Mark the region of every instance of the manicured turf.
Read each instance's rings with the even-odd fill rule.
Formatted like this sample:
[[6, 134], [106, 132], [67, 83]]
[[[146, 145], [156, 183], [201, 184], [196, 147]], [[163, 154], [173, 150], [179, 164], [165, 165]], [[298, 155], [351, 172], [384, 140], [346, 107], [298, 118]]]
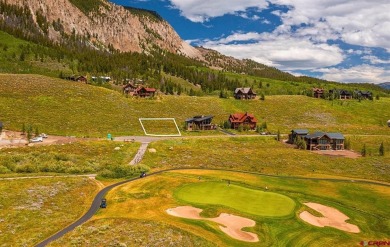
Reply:
[[[267, 246], [358, 246], [360, 241], [368, 239], [386, 239], [390, 230], [390, 214], [388, 207], [390, 200], [390, 192], [389, 187], [350, 181], [338, 182], [321, 180], [277, 178], [237, 172], [209, 171], [204, 170], [183, 170], [154, 175], [115, 188], [106, 195], [108, 207], [99, 211], [90, 221], [50, 246], [90, 245], [108, 245], [115, 242], [117, 246], [140, 246], [138, 241], [147, 237], [142, 246], [166, 246], [170, 244], [166, 240], [172, 240], [172, 246], [208, 246], [211, 242], [213, 246], [238, 246], [242, 247]], [[261, 190], [267, 186], [272, 193], [285, 195], [293, 199], [296, 205], [291, 215], [284, 217], [270, 217], [251, 214], [223, 205], [209, 205], [190, 203], [193, 207], [203, 208], [202, 216], [208, 218], [218, 217], [222, 213], [232, 214], [254, 220], [257, 226], [245, 229], [258, 235], [260, 240], [256, 243], [249, 243], [233, 239], [221, 231], [218, 224], [208, 221], [184, 219], [167, 214], [166, 209], [189, 204], [182, 199], [178, 200], [177, 191], [193, 185], [219, 184], [224, 188], [228, 188], [226, 182], [228, 178], [232, 182], [229, 189], [233, 188], [235, 192], [234, 197], [237, 201], [242, 189], [248, 188], [252, 195], [255, 188]], [[305, 206], [305, 202], [314, 202], [335, 208], [350, 217], [348, 223], [357, 225], [362, 233], [355, 234], [328, 227], [316, 227], [302, 221], [299, 217], [299, 213], [306, 210], [315, 213]]]
[[287, 196], [275, 193], [262, 191], [231, 184], [228, 182], [203, 182], [199, 183], [194, 183], [183, 186], [177, 190], [175, 194], [178, 199], [191, 203], [200, 204], [209, 204], [226, 206], [237, 210], [243, 212], [260, 216], [285, 216], [291, 214], [295, 206], [295, 202]]

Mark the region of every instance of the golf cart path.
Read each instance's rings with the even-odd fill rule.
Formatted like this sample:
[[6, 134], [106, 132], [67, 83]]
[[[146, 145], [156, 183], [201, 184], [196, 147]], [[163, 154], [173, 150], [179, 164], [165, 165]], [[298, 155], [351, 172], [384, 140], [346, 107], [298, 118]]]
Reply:
[[[114, 188], [123, 184], [138, 180], [143, 178], [136, 177], [113, 184], [106, 187], [100, 191], [95, 197], [93, 201], [89, 210], [80, 218], [70, 225], [63, 229], [59, 231], [50, 237], [35, 246], [37, 247], [41, 247], [45, 246], [51, 242], [54, 241], [63, 236], [67, 233], [73, 230], [87, 221], [93, 216], [100, 207], [100, 202], [109, 191]], [[373, 181], [366, 180], [360, 179], [350, 179], [328, 178], [317, 178], [319, 177], [312, 178], [308, 177], [288, 176], [284, 176], [264, 174], [254, 172], [244, 171], [231, 170], [227, 169], [218, 169], [190, 168], [176, 168], [174, 169], [170, 169], [157, 171], [152, 173], [148, 174], [148, 176], [152, 176], [172, 171], [197, 170], [208, 170], [223, 171], [232, 172], [270, 177], [288, 179], [307, 180], [322, 181], [345, 182], [355, 183], [370, 184], [379, 185], [387, 187], [390, 187], [390, 183]]]
[[128, 164], [133, 165], [139, 164], [142, 159], [146, 151], [149, 144], [149, 142], [142, 142], [141, 145], [132, 161]]

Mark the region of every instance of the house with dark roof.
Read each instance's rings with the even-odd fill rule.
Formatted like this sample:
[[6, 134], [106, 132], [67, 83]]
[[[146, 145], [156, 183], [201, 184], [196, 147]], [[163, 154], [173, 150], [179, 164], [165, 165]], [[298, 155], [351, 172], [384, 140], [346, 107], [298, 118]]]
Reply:
[[294, 143], [295, 139], [299, 137], [303, 138], [310, 133], [309, 132], [307, 129], [293, 129], [295, 130], [291, 130], [291, 134], [289, 134], [289, 143]]
[[206, 116], [200, 115], [202, 116], [195, 116], [191, 118], [186, 119], [185, 121], [187, 130], [191, 130], [189, 131], [196, 130], [211, 130], [216, 129], [216, 125], [211, 123], [213, 118], [214, 117], [210, 115]]
[[352, 92], [342, 89], [338, 90], [339, 89], [331, 89], [330, 91], [329, 89], [329, 94], [333, 95], [336, 97], [334, 98], [345, 99], [352, 99], [353, 97], [353, 96]]
[[236, 88], [234, 92], [234, 95], [235, 99], [255, 99], [256, 95], [256, 93], [250, 88]]
[[358, 90], [354, 92], [357, 98], [360, 99], [373, 99], [372, 92], [368, 91], [364, 91]]
[[257, 121], [253, 114], [243, 113], [235, 113], [230, 115], [228, 120], [230, 125], [232, 129], [238, 129], [240, 125], [241, 126], [247, 126], [252, 130], [256, 129]]
[[345, 139], [343, 135], [340, 133], [331, 133], [319, 132], [315, 132], [315, 133], [304, 136], [304, 139], [307, 145], [307, 149], [310, 150], [343, 150], [344, 148], [344, 143]]

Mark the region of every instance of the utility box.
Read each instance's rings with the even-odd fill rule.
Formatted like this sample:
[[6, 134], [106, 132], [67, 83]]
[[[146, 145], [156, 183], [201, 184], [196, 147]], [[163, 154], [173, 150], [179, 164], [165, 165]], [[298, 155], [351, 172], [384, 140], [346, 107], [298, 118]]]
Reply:
[[107, 138], [108, 140], [112, 140], [112, 135], [111, 134], [107, 134]]

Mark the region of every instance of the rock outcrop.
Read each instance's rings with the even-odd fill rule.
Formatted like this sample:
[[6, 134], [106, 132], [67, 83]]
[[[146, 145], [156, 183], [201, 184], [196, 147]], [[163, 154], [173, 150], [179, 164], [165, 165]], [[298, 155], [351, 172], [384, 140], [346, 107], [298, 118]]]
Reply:
[[201, 59], [201, 55], [198, 50], [183, 41], [171, 26], [164, 20], [154, 13], [143, 10], [127, 8], [112, 3], [105, 0], [96, 0], [98, 7], [93, 11], [86, 11], [79, 8], [73, 4], [71, 0], [7, 0], [7, 3], [15, 5], [27, 7], [30, 11], [35, 22], [38, 26], [38, 16], [43, 16], [48, 26], [46, 33], [51, 40], [59, 41], [64, 33], [68, 35], [77, 35], [86, 39], [92, 47], [99, 49], [107, 49], [111, 47], [123, 52], [129, 51], [134, 52], [147, 52], [156, 48], [169, 51], [173, 53], [180, 54], [193, 58]]

